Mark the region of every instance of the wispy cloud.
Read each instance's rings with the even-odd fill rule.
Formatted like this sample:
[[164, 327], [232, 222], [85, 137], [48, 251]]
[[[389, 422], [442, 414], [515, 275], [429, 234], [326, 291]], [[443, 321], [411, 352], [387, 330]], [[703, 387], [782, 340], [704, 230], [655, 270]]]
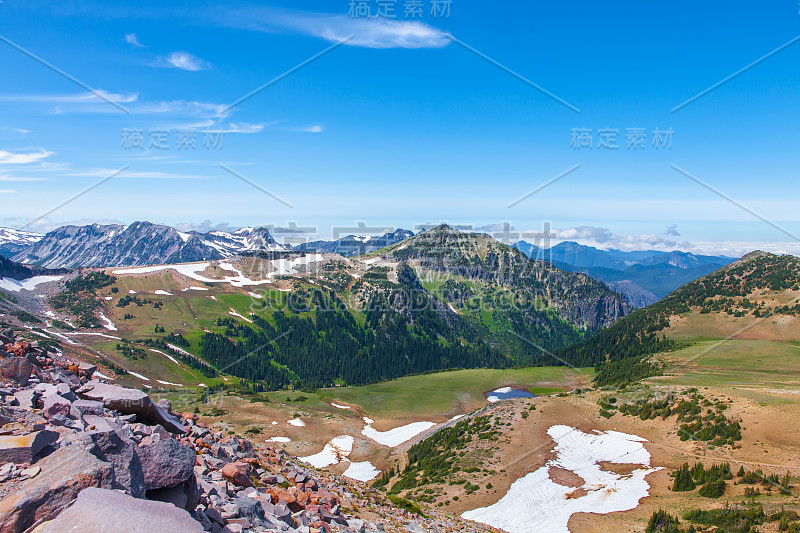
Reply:
[[[171, 173], [159, 171], [136, 171], [126, 170], [118, 174], [118, 178], [137, 179], [157, 179], [180, 180], [191, 180], [196, 179], [200, 180], [213, 179], [214, 177], [197, 175]], [[117, 172], [113, 169], [89, 169], [64, 175], [78, 177], [106, 177], [112, 172]]]
[[29, 177], [15, 176], [3, 174], [0, 174], [0, 182], [30, 182], [43, 181], [46, 179], [41, 177]]
[[0, 164], [29, 164], [38, 162], [54, 154], [53, 152], [42, 149], [32, 152], [13, 152], [0, 150]]
[[216, 22], [229, 27], [274, 33], [280, 31], [289, 31], [313, 36], [332, 42], [338, 42], [348, 38], [344, 45], [381, 49], [390, 48], [441, 48], [447, 46], [451, 41], [444, 32], [434, 27], [418, 21], [399, 21], [380, 18], [355, 18], [343, 15], [316, 13], [279, 9], [268, 7], [252, 7], [243, 9], [231, 10], [224, 14]]
[[175, 51], [165, 57], [160, 58], [151, 66], [166, 68], [175, 68], [187, 71], [196, 71], [207, 70], [211, 67], [209, 63], [187, 52], [181, 51]]
[[125, 35], [125, 41], [131, 46], [135, 48], [140, 48], [144, 47], [144, 45], [140, 43], [136, 34], [134, 33], [129, 33]]
[[33, 131], [21, 128], [8, 127], [0, 126], [0, 138], [11, 139], [22, 138]]
[[0, 194], [12, 194], [16, 192], [14, 190], [6, 189], [0, 189]]
[[97, 103], [104, 102], [100, 95], [108, 100], [114, 101], [118, 103], [131, 103], [137, 101], [139, 96], [138, 93], [124, 94], [119, 94], [101, 90], [95, 92], [89, 92], [65, 95], [59, 95], [53, 94], [49, 95], [35, 94], [13, 95], [6, 95], [0, 96], [0, 101], [23, 102], [39, 102], [51, 104], [74, 104]]
[[291, 131], [303, 132], [308, 133], [322, 133], [324, 130], [324, 126], [317, 124], [314, 125], [292, 129]]

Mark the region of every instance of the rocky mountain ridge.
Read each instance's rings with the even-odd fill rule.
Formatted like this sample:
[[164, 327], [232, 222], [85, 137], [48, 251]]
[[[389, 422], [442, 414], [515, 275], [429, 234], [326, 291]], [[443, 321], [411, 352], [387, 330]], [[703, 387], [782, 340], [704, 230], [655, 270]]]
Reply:
[[226, 258], [239, 253], [261, 250], [283, 250], [287, 249], [275, 241], [267, 228], [243, 228], [231, 233], [212, 231], [208, 233], [182, 232], [171, 227], [145, 222], [136, 222], [128, 226], [114, 225], [64, 226], [46, 234], [43, 238], [11, 259], [20, 263], [55, 268], [133, 266], [182, 263]]

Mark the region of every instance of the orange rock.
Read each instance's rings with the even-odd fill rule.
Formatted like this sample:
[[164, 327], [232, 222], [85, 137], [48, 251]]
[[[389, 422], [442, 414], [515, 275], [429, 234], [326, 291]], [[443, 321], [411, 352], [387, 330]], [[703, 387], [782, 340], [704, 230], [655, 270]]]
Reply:
[[245, 463], [236, 462], [232, 463], [229, 463], [224, 466], [221, 471], [222, 476], [228, 481], [242, 487], [252, 487], [253, 483], [248, 474], [249, 466]]

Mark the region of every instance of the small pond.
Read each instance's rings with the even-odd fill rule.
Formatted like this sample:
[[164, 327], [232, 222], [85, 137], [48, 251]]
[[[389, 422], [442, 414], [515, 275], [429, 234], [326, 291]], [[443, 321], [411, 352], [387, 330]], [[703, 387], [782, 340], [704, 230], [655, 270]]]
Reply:
[[535, 397], [535, 395], [527, 390], [508, 386], [506, 387], [499, 388], [487, 394], [487, 402], [493, 403], [504, 400], [519, 398], [526, 398]]

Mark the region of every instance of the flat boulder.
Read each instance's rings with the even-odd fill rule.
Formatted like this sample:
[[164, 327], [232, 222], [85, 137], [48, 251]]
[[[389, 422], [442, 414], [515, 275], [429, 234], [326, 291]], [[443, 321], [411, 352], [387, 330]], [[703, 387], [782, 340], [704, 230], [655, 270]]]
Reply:
[[42, 415], [48, 420], [59, 414], [60, 414], [66, 417], [79, 418], [81, 413], [72, 407], [72, 402], [60, 394], [53, 394], [44, 398], [44, 402], [42, 410]]
[[44, 430], [23, 435], [8, 435], [0, 436], [0, 464], [11, 462], [19, 464], [33, 462], [33, 458], [46, 447], [56, 442], [59, 437], [59, 433], [54, 431]]
[[202, 533], [203, 529], [199, 522], [193, 519], [188, 512], [168, 503], [139, 499], [113, 491], [93, 488], [87, 488], [81, 492], [74, 504], [64, 511], [52, 522], [43, 529], [40, 533], [109, 533], [114, 532], [137, 533]]
[[[37, 463], [41, 471], [38, 475], [19, 484], [12, 493], [0, 499], [0, 533], [20, 533], [28, 529], [35, 523], [51, 519], [73, 502], [80, 492], [87, 487], [97, 487], [110, 488], [113, 480], [113, 471], [111, 465], [101, 461], [88, 452], [75, 446], [67, 446], [57, 450]], [[55, 531], [71, 531], [68, 527]], [[117, 531], [127, 531], [123, 527]]]
[[135, 414], [137, 421], [152, 425], [159, 424], [172, 433], [184, 434], [185, 430], [179, 420], [166, 412], [155, 403], [151, 399], [147, 394], [141, 391], [104, 383], [92, 380], [76, 391], [77, 395], [83, 399], [101, 401], [106, 408], [115, 410], [126, 415]]

